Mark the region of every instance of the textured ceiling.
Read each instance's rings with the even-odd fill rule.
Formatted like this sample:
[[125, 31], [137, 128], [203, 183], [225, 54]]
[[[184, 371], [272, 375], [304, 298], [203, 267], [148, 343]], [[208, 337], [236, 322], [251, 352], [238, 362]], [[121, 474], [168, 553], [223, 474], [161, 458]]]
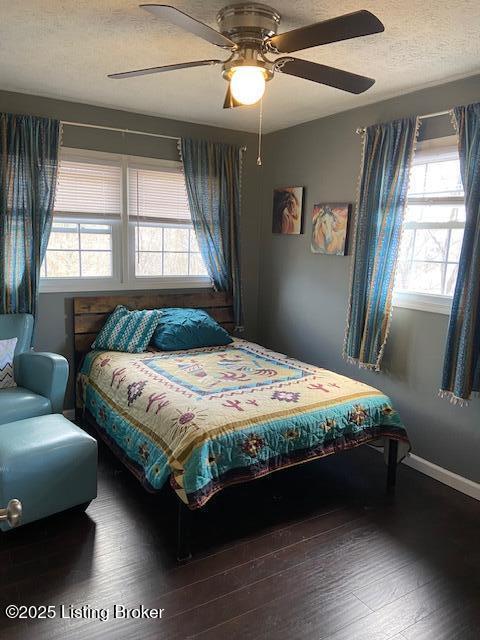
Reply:
[[[226, 110], [221, 109], [226, 86], [217, 67], [208, 67], [119, 81], [107, 80], [106, 73], [212, 57], [223, 58], [224, 51], [155, 18], [139, 8], [136, 0], [0, 0], [0, 87], [5, 90], [17, 91], [243, 130], [256, 130], [257, 108]], [[342, 3], [332, 0], [276, 0], [271, 4], [283, 15], [279, 32], [360, 9], [369, 9], [385, 23], [385, 33], [299, 52], [299, 57], [375, 77], [376, 85], [364, 95], [354, 96], [299, 79], [278, 74], [268, 85], [264, 106], [264, 130], [272, 131], [457, 77], [472, 75], [480, 71], [480, 2], [476, 0], [347, 0]], [[214, 27], [216, 12], [226, 3], [221, 0], [170, 0], [172, 4]]]

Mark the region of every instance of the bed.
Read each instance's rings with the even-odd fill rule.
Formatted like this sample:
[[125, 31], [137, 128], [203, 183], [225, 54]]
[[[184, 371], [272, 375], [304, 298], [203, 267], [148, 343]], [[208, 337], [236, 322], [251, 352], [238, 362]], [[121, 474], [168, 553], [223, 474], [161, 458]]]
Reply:
[[[408, 444], [407, 434], [389, 398], [379, 391], [358, 381], [299, 361], [236, 337], [231, 345], [169, 352], [150, 351], [139, 354], [86, 350], [109, 313], [120, 303], [133, 308], [159, 308], [163, 306], [192, 306], [204, 308], [224, 326], [231, 328], [231, 300], [224, 294], [204, 292], [194, 294], [126, 297], [76, 298], [74, 304], [76, 354], [82, 361], [77, 378], [77, 406], [81, 419], [94, 426], [101, 436], [148, 491], [159, 491], [168, 481], [184, 506], [192, 510], [200, 508], [219, 491], [233, 484], [252, 480], [279, 470], [365, 444], [385, 440], [390, 443], [389, 486], [394, 484], [398, 441]], [[187, 555], [185, 540], [181, 540], [181, 555]]]

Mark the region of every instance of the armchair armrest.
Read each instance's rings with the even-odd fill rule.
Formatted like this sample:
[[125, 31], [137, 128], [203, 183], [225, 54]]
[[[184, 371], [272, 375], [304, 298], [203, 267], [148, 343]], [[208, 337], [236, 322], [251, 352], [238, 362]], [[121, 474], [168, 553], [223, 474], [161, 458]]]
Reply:
[[15, 379], [18, 384], [50, 400], [53, 413], [62, 413], [65, 393], [68, 378], [69, 368], [67, 360], [62, 356], [56, 354], [36, 352], [31, 351], [19, 354], [15, 359], [14, 363], [15, 369]]

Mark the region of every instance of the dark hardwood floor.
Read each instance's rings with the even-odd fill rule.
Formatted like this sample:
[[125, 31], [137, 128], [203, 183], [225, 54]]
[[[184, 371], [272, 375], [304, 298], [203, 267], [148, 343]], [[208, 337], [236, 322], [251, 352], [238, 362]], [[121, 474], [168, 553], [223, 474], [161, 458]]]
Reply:
[[[195, 515], [195, 557], [180, 567], [175, 561], [176, 500], [169, 487], [159, 496], [147, 494], [113, 456], [101, 445], [98, 499], [92, 503], [86, 514], [67, 513], [0, 535], [0, 638], [5, 639], [122, 639], [283, 640], [480, 640], [480, 504], [402, 465], [399, 471], [396, 498], [391, 502], [384, 496], [385, 470], [380, 454], [366, 447], [280, 473], [248, 485], [235, 487], [214, 498], [203, 512]], [[8, 620], [3, 613], [6, 604], [59, 605], [108, 609], [111, 616], [113, 605], [156, 607], [164, 609], [162, 620], [90, 620], [86, 619]]]

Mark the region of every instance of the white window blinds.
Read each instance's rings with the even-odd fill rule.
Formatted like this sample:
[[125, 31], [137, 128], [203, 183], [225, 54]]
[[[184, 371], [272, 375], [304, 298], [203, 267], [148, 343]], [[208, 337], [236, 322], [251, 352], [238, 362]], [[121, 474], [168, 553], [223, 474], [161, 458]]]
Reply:
[[80, 158], [76, 159], [71, 159], [67, 157], [60, 160], [54, 210], [56, 215], [69, 214], [84, 214], [88, 216], [107, 218], [121, 216], [121, 168], [120, 163], [86, 161]]
[[132, 219], [147, 222], [186, 224], [191, 224], [191, 217], [185, 183], [185, 179], [180, 167], [173, 167], [149, 168], [140, 166], [130, 165], [128, 170], [129, 176], [129, 215]]

